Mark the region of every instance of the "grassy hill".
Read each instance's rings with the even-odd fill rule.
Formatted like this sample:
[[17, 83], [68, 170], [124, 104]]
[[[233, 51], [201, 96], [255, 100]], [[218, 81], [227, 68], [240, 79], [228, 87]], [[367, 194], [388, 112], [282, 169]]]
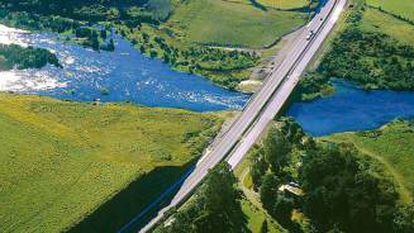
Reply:
[[[229, 46], [237, 46], [254, 48], [263, 47], [271, 44], [281, 36], [289, 32], [294, 28], [304, 24], [306, 15], [307, 14], [294, 11], [289, 11], [277, 10], [273, 8], [264, 6], [257, 6], [246, 0], [229, 1], [217, 0], [191, 0], [176, 9], [172, 16], [167, 23], [173, 31], [179, 29], [186, 35], [186, 41], [204, 44], [209, 44]], [[294, 1], [288, 6], [293, 7], [299, 7], [303, 6], [303, 1]]]
[[407, 18], [411, 20], [414, 20], [414, 1], [406, 0], [367, 0], [368, 4], [376, 7], [380, 7], [384, 10], [403, 17]]
[[[368, 8], [363, 15], [363, 20], [360, 26], [363, 31], [370, 32], [384, 33], [393, 38], [399, 41], [410, 45], [414, 44], [414, 26], [393, 16], [388, 14], [372, 8]], [[414, 12], [414, 2], [411, 8]]]
[[[122, 190], [129, 189], [129, 203], [119, 203], [109, 213], [111, 219], [100, 219], [102, 229], [92, 228], [100, 232], [115, 231], [129, 220], [182, 173], [186, 165], [198, 156], [208, 140], [216, 131], [222, 120], [215, 115], [190, 113], [189, 111], [139, 107], [123, 104], [98, 105], [68, 102], [64, 102], [43, 97], [0, 94], [0, 232], [58, 232], [67, 229], [84, 218], [104, 203], [110, 203], [116, 194]], [[140, 185], [135, 185], [142, 179], [148, 182]]]
[[343, 133], [334, 135], [324, 138], [326, 140], [338, 142], [348, 142], [353, 144], [364, 154], [373, 158], [380, 162], [394, 177], [400, 188], [403, 199], [408, 202], [413, 199], [414, 195], [414, 128], [413, 124], [406, 121], [395, 121], [377, 130], [358, 133]]

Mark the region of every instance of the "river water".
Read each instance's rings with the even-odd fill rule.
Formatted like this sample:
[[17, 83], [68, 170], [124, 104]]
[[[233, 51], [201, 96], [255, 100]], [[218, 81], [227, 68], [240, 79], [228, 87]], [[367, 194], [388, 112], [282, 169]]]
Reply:
[[[212, 111], [230, 109], [241, 109], [246, 103], [250, 96], [227, 90], [217, 86], [205, 78], [172, 70], [169, 66], [158, 60], [145, 57], [132, 47], [129, 42], [115, 35], [116, 43], [116, 50], [112, 52], [103, 51], [99, 52], [77, 45], [63, 42], [57, 39], [59, 35], [48, 33], [29, 33], [0, 25], [0, 43], [16, 43], [25, 46], [33, 46], [46, 48], [56, 53], [64, 68], [60, 69], [49, 65], [39, 70], [16, 70], [0, 72], [0, 91], [13, 91], [18, 93], [43, 95], [63, 99], [82, 101], [93, 101], [97, 99], [104, 102], [130, 101], [139, 105], [180, 108], [198, 111]], [[409, 118], [414, 116], [414, 92], [402, 92], [378, 90], [369, 92], [348, 83], [336, 80], [334, 84], [337, 90], [336, 95], [308, 102], [301, 102], [293, 103], [287, 111], [287, 115], [294, 117], [308, 133], [314, 136], [321, 136], [339, 132], [374, 129], [398, 117]]]
[[352, 84], [337, 80], [334, 82], [337, 92], [332, 96], [315, 100], [310, 102], [301, 102], [295, 103], [287, 110], [287, 115], [294, 117], [302, 126], [306, 132], [314, 136], [322, 136], [340, 132], [349, 131], [368, 130], [377, 128], [396, 118], [414, 118], [414, 92], [402, 92], [383, 90], [366, 91]]
[[0, 43], [12, 43], [49, 49], [56, 54], [64, 68], [60, 69], [49, 65], [39, 70], [16, 70], [0, 72], [0, 91], [13, 91], [19, 93], [44, 95], [62, 99], [81, 101], [93, 101], [97, 99], [104, 102], [129, 101], [141, 105], [149, 106], [181, 108], [197, 111], [212, 111], [230, 109], [241, 109], [250, 97], [244, 94], [224, 89], [215, 85], [205, 78], [172, 70], [169, 66], [158, 60], [146, 57], [141, 54], [127, 41], [116, 35], [112, 35], [116, 42], [115, 52], [97, 51], [74, 44], [64, 42], [58, 39], [58, 35], [50, 33], [29, 33], [0, 25]]

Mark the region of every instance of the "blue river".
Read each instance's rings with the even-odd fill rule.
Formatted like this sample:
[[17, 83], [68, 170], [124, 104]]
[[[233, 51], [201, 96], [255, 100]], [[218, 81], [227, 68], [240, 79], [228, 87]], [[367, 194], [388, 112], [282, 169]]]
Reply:
[[414, 118], [414, 92], [405, 92], [382, 90], [366, 91], [352, 84], [337, 80], [333, 82], [337, 90], [335, 94], [329, 97], [317, 99], [310, 102], [301, 102], [293, 103], [287, 111], [287, 115], [295, 118], [302, 126], [306, 132], [313, 136], [322, 136], [334, 133], [349, 131], [368, 130], [377, 128], [391, 121], [396, 118]]
[[[46, 48], [56, 53], [63, 66], [63, 70], [49, 65], [39, 70], [29, 70], [0, 72], [0, 91], [13, 91], [18, 93], [35, 94], [78, 101], [90, 101], [99, 100], [103, 102], [110, 102], [129, 101], [138, 105], [180, 108], [203, 112], [231, 109], [242, 109], [250, 96], [216, 86], [212, 82], [205, 78], [172, 70], [169, 66], [158, 60], [146, 57], [141, 54], [127, 41], [116, 35], [112, 35], [116, 42], [116, 50], [112, 52], [103, 51], [99, 52], [74, 44], [64, 42], [58, 39], [56, 34], [42, 33], [25, 33], [2, 28], [0, 32], [0, 40], [8, 40], [18, 44], [29, 45]], [[333, 96], [308, 102], [301, 102], [293, 103], [287, 111], [287, 115], [294, 117], [308, 133], [314, 136], [321, 136], [339, 132], [374, 129], [398, 117], [407, 118], [414, 117], [414, 92], [400, 92], [379, 90], [373, 91], [366, 91], [354, 85], [336, 80], [334, 81], [337, 91]]]
[[172, 70], [168, 65], [159, 60], [149, 58], [141, 54], [127, 41], [116, 35], [112, 35], [116, 40], [115, 52], [102, 51], [98, 52], [72, 43], [67, 43], [57, 39], [57, 34], [43, 33], [29, 33], [9, 32], [11, 38], [23, 44], [49, 49], [55, 53], [63, 66], [63, 70], [49, 65], [39, 70], [14, 71], [18, 78], [12, 77], [14, 83], [10, 84], [9, 90], [21, 93], [43, 95], [63, 99], [82, 101], [93, 101], [98, 99], [103, 102], [129, 101], [139, 105], [187, 109], [201, 112], [231, 109], [242, 109], [250, 96], [237, 92], [228, 90], [215, 85], [207, 79], [202, 77]]

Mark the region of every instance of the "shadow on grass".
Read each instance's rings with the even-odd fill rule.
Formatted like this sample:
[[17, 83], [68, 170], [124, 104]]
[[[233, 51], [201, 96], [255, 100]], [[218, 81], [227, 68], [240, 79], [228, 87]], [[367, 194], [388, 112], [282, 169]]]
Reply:
[[287, 9], [284, 11], [289, 11], [303, 13], [309, 13], [310, 9], [308, 6], [304, 6], [306, 7], [294, 8]]
[[267, 8], [262, 4], [258, 2], [256, 1], [258, 0], [249, 0], [252, 5], [256, 8], [263, 11], [267, 11]]
[[[184, 175], [190, 171], [195, 163], [194, 160], [185, 165], [180, 167], [167, 166], [165, 167], [158, 167], [150, 172], [134, 181], [127, 187], [105, 203], [79, 223], [70, 229], [68, 232], [73, 233], [82, 233], [86, 232], [91, 233], [117, 232], [122, 229], [125, 232], [135, 232], [146, 224], [156, 214], [159, 209], [169, 203], [177, 191], [181, 184], [171, 190], [161, 201], [156, 203], [149, 209], [149, 205], [155, 201], [161, 196], [175, 183]], [[147, 212], [141, 216], [138, 215], [143, 212]], [[127, 224], [129, 227], [124, 228]]]
[[[315, 11], [315, 13], [318, 13], [323, 6], [325, 6], [328, 1], [329, 0], [319, 0], [316, 6], [312, 7], [310, 5], [302, 7], [297, 8], [285, 9], [287, 11], [291, 11], [303, 13], [310, 13], [311, 11]], [[314, 1], [316, 0], [312, 0]]]

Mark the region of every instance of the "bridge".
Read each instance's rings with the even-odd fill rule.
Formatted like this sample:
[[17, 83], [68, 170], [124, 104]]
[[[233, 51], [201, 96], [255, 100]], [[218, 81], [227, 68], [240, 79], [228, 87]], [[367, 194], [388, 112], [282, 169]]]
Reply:
[[334, 27], [341, 13], [345, 7], [347, 0], [328, 0], [324, 6], [322, 6], [312, 19], [301, 31], [288, 48], [288, 53], [280, 63], [274, 67], [266, 78], [260, 90], [253, 95], [241, 113], [226, 130], [219, 135], [209, 147], [191, 172], [182, 183], [182, 185], [169, 204], [158, 212], [157, 216], [138, 232], [143, 233], [150, 231], [164, 216], [167, 211], [185, 202], [207, 175], [209, 170], [217, 165], [224, 160], [228, 162], [232, 168], [235, 168], [242, 160], [249, 150], [257, 141], [270, 123], [281, 110], [298, 83], [302, 74], [315, 55], [322, 44]]

